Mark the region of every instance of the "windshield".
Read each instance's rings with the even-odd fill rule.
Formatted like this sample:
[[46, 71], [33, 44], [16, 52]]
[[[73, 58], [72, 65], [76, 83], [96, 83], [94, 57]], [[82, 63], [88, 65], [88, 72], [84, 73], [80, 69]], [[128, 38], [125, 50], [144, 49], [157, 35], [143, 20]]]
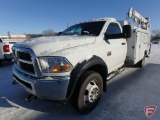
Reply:
[[98, 36], [100, 33], [104, 25], [105, 21], [100, 21], [96, 22], [90, 22], [77, 24], [72, 26], [68, 28], [64, 31], [63, 31], [61, 35], [85, 35], [94, 36]]

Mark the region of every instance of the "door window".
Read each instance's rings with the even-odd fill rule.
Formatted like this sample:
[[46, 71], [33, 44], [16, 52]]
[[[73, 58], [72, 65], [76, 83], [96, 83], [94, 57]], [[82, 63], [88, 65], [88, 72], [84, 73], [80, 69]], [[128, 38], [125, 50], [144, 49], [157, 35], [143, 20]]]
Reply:
[[116, 23], [110, 23], [107, 29], [105, 34], [109, 35], [112, 34], [120, 34], [121, 32], [121, 30], [118, 24]]

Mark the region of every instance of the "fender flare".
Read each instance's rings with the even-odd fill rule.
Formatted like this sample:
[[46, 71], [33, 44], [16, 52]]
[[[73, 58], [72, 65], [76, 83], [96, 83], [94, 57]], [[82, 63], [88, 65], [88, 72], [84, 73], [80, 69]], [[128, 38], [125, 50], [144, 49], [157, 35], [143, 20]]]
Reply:
[[107, 87], [106, 83], [106, 79], [108, 74], [108, 69], [106, 64], [103, 60], [103, 59], [97, 56], [93, 56], [91, 59], [83, 61], [82, 63], [77, 63], [77, 64], [73, 70], [72, 71], [70, 75], [70, 79], [67, 92], [66, 97], [66, 98], [70, 98], [72, 95], [76, 86], [81, 75], [87, 70], [89, 70], [89, 68], [93, 67], [91, 66], [99, 65], [103, 66], [104, 69], [102, 70], [104, 73], [103, 77], [102, 75], [103, 81], [103, 87], [105, 92], [106, 90], [106, 85]]

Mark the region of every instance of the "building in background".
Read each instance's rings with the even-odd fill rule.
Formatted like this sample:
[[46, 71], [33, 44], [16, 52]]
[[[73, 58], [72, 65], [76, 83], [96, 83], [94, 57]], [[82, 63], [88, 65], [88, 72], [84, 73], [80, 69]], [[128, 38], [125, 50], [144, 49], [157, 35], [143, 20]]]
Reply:
[[31, 37], [27, 35], [10, 35], [8, 36], [0, 36], [1, 39], [7, 41], [7, 40], [10, 41], [22, 41], [27, 39]]
[[24, 35], [10, 35], [10, 39], [23, 40], [30, 38], [30, 36]]
[[2, 36], [1, 34], [0, 38], [5, 39], [9, 39], [11, 37], [9, 36]]

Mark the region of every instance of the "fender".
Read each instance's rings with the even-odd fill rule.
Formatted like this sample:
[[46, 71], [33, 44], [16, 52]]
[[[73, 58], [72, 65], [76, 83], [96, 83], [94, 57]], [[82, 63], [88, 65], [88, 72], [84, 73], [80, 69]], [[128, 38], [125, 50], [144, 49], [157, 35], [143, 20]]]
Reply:
[[98, 65], [102, 66], [103, 70], [102, 68], [101, 73], [103, 73], [103, 77], [102, 75], [103, 81], [103, 87], [105, 92], [106, 90], [106, 80], [108, 72], [107, 66], [103, 60], [101, 60], [103, 59], [97, 56], [93, 56], [92, 58], [86, 61], [85, 59], [82, 63], [78, 63], [73, 70], [72, 70], [69, 84], [67, 92], [67, 94], [66, 98], [70, 98], [72, 95], [77, 84], [80, 77], [85, 71], [90, 69], [92, 67], [96, 65]]

